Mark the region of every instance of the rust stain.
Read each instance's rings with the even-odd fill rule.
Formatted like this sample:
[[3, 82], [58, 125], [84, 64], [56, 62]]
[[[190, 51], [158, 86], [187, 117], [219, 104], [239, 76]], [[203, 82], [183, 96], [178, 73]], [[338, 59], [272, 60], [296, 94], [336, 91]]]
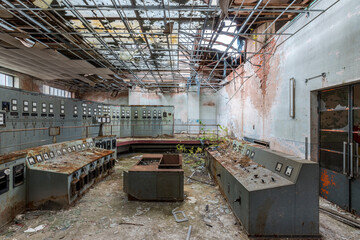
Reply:
[[321, 191], [323, 197], [326, 198], [328, 197], [329, 193], [329, 187], [334, 186], [336, 186], [336, 184], [332, 177], [330, 178], [328, 174], [327, 169], [326, 171], [325, 169], [321, 171], [321, 178], [320, 176], [321, 183], [321, 187], [320, 191]]
[[114, 153], [114, 152], [110, 150], [100, 149], [95, 149], [97, 150], [92, 149], [85, 152], [77, 152], [70, 155], [60, 156], [55, 160], [51, 160], [49, 161], [38, 163], [34, 165], [34, 169], [38, 169], [48, 171], [52, 171], [54, 172], [70, 174], [80, 169], [84, 166], [91, 163], [96, 161], [103, 157], [107, 156]]
[[203, 103], [203, 106], [215, 106], [215, 103], [211, 101]]
[[266, 199], [267, 200], [262, 204], [260, 209], [256, 218], [256, 232], [259, 232], [262, 236], [265, 231], [265, 229], [269, 213], [270, 210], [274, 202], [274, 201], [270, 199]]
[[[180, 155], [177, 156], [173, 154], [144, 154], [141, 160], [140, 160], [128, 171], [134, 171], [138, 172], [143, 171], [150, 172], [148, 171], [165, 172], [183, 172], [182, 165], [182, 156]], [[143, 165], [141, 162], [145, 160], [151, 160], [155, 161], [147, 164], [148, 165]]]
[[41, 209], [54, 210], [59, 210], [65, 207], [67, 207], [68, 203], [68, 195], [66, 194], [67, 195], [56, 196], [52, 196], [45, 198], [42, 199], [35, 202], [36, 201], [30, 201], [27, 206], [28, 209], [33, 210], [41, 208]]
[[109, 103], [113, 102], [114, 104], [118, 104], [119, 99], [123, 99], [122, 98], [127, 100], [128, 96], [128, 94], [127, 92], [116, 94], [118, 95], [114, 97], [111, 93], [105, 92], [87, 92], [80, 96], [81, 99], [90, 101], [101, 102], [109, 101]]
[[[15, 216], [25, 211], [25, 207], [26, 205], [25, 201], [20, 199], [18, 200], [17, 201], [16, 196], [8, 197], [8, 194], [7, 197], [5, 205], [3, 206], [0, 206], [0, 228], [1, 227], [8, 223], [15, 218]], [[1, 207], [2, 207], [4, 208], [1, 209]]]
[[1, 155], [0, 158], [0, 164], [2, 164], [15, 160], [22, 158], [24, 158], [26, 156], [27, 152], [26, 150], [21, 150], [19, 151], [13, 152], [9, 154]]

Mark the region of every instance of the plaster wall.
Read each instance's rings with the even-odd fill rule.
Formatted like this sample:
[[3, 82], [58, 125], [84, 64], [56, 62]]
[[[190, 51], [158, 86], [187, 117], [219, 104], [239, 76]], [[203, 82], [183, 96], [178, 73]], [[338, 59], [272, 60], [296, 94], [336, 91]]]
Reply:
[[[316, 101], [311, 103], [311, 94], [315, 91], [322, 89], [356, 82], [360, 80], [360, 1], [344, 0], [338, 2], [324, 13], [315, 19], [318, 13], [310, 13], [309, 17], [302, 15], [286, 32], [293, 33], [309, 22], [305, 27], [279, 46], [279, 44], [289, 36], [282, 36], [277, 42], [273, 41], [264, 51], [269, 52], [275, 51], [273, 55], [258, 55], [251, 59], [253, 64], [259, 64], [264, 67], [260, 70], [256, 66], [246, 63], [243, 69], [236, 69], [242, 78], [236, 76], [234, 82], [232, 74], [228, 76], [229, 84], [218, 92], [217, 97], [218, 110], [217, 117], [219, 124], [228, 126], [232, 134], [238, 138], [249, 137], [269, 141], [270, 148], [305, 158], [305, 138], [311, 139], [312, 128], [316, 123], [311, 124], [310, 114], [316, 107]], [[296, 83], [295, 98], [295, 119], [289, 117], [289, 78], [295, 78]], [[336, 1], [332, 0], [321, 0], [313, 8], [320, 9], [325, 9]], [[320, 77], [312, 80], [305, 84], [305, 79], [319, 75], [324, 72], [328, 75], [324, 79]], [[248, 44], [248, 51], [256, 50], [250, 40]], [[318, 142], [314, 140], [309, 143], [308, 147], [317, 146]]]
[[127, 105], [128, 103], [128, 93], [121, 93], [116, 96], [111, 96], [111, 92], [88, 92], [78, 97], [83, 100], [95, 101], [107, 104], [122, 105]]

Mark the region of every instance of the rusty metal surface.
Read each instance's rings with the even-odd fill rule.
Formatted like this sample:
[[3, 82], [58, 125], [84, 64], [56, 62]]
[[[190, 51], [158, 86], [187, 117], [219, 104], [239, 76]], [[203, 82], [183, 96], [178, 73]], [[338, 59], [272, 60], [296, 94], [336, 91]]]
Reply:
[[[73, 153], [68, 155], [62, 156], [58, 156], [56, 159], [38, 163], [32, 168], [35, 170], [50, 171], [59, 173], [70, 174], [80, 169], [84, 166], [88, 164], [98, 160], [101, 158], [113, 153], [113, 151], [109, 150], [101, 149], [97, 148], [95, 149], [90, 149], [83, 151]], [[33, 154], [37, 154], [34, 152], [28, 154], [31, 156]]]
[[[319, 210], [318, 194], [319, 170], [318, 165], [308, 161], [299, 161], [299, 159], [294, 159], [290, 156], [286, 159], [279, 159], [276, 151], [271, 152], [276, 156], [260, 160], [255, 158], [263, 155], [258, 153], [262, 151], [269, 153], [267, 149], [259, 146], [258, 151], [246, 151], [252, 149], [242, 145], [241, 157], [234, 162], [233, 159], [223, 155], [216, 151], [206, 151], [206, 165], [222, 193], [229, 204], [235, 215], [243, 225], [249, 236], [261, 237], [298, 236], [303, 236], [319, 237]], [[299, 172], [295, 179], [290, 176], [284, 177], [283, 174], [285, 167], [289, 162], [294, 168], [298, 167]], [[283, 168], [276, 172], [275, 167], [278, 161], [282, 161]], [[264, 166], [257, 162], [268, 161]], [[264, 168], [269, 166], [275, 169], [270, 169]], [[256, 145], [251, 144], [250, 147], [256, 147]], [[303, 165], [297, 166], [298, 162]]]
[[320, 168], [320, 196], [321, 196], [345, 209], [349, 210], [349, 182], [347, 176], [325, 168]]
[[[170, 155], [154, 154], [145, 154], [142, 159], [133, 166], [129, 171], [124, 173], [124, 191], [129, 194], [129, 199], [167, 201], [182, 201], [184, 197], [184, 171], [182, 168], [182, 164], [181, 157], [174, 157]], [[165, 158], [170, 158], [170, 160], [177, 168], [159, 168], [161, 160]]]
[[170, 169], [168, 168], [181, 168], [182, 164], [182, 155], [176, 154], [164, 154], [163, 157], [160, 162], [159, 166], [160, 170], [162, 168]]
[[178, 162], [176, 163], [172, 163], [178, 168], [161, 168], [160, 166], [161, 162], [164, 158], [169, 158], [170, 154], [166, 155], [160, 154], [144, 154], [141, 160], [138, 161], [134, 166], [130, 168], [130, 172], [134, 171], [147, 172], [183, 172], [182, 165], [182, 158], [180, 157], [177, 158]]
[[27, 152], [26, 150], [18, 150], [20, 151], [16, 151], [9, 154], [5, 154], [0, 156], [0, 164], [8, 163], [9, 162], [13, 161], [17, 159], [24, 158], [26, 156]]
[[220, 153], [216, 151], [208, 151], [216, 161], [224, 167], [228, 171], [249, 191], [253, 191], [257, 190], [268, 189], [276, 187], [287, 186], [293, 184], [292, 182], [284, 178], [283, 178], [253, 161], [247, 156], [241, 156], [240, 163], [234, 163], [231, 159], [220, 157]]

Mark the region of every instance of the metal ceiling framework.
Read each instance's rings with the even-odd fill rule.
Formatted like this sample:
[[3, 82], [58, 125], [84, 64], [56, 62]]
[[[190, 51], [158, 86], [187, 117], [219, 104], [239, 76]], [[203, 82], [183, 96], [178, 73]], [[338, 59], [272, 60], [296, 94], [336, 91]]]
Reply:
[[[265, 36], [264, 45], [275, 36], [292, 35], [278, 30], [300, 13], [323, 12], [323, 10], [309, 8], [311, 0], [230, 0], [227, 18], [215, 0], [73, 0], [2, 0], [0, 7], [0, 32], [16, 36], [20, 34], [24, 36], [21, 40], [42, 45], [58, 52], [71, 59], [87, 61], [95, 67], [109, 69], [114, 73], [109, 80], [97, 75], [84, 75], [71, 81], [54, 78], [55, 85], [61, 85], [78, 90], [91, 89], [102, 91], [125, 91], [135, 85], [145, 89], [154, 89], [162, 92], [177, 89], [185, 89], [191, 85], [217, 90], [222, 87], [221, 83], [226, 76], [255, 54], [271, 54], [264, 52], [245, 52], [241, 46], [244, 39], [256, 40], [258, 36]], [[267, 28], [261, 33], [253, 31], [258, 27], [267, 22]]]

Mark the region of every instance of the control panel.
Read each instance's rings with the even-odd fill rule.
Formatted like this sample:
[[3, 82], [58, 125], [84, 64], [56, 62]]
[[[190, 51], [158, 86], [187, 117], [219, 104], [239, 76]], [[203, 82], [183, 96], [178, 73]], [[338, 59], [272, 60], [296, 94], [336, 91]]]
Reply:
[[318, 199], [319, 183], [319, 167], [317, 163], [292, 156], [269, 149], [264, 146], [242, 141], [233, 141], [232, 147], [234, 152], [238, 154], [236, 159], [223, 156], [218, 152], [208, 150], [206, 153], [206, 165], [232, 209], [235, 215], [242, 224], [250, 236], [265, 236], [269, 237], [290, 236], [318, 236], [319, 232], [319, 213], [318, 209], [319, 205]]
[[[114, 105], [106, 104], [90, 101], [52, 96], [31, 92], [21, 90], [4, 88], [0, 87], [0, 101], [1, 105], [0, 114], [0, 127], [4, 130], [10, 130], [2, 135], [9, 141], [0, 141], [0, 154], [5, 154], [22, 149], [36, 147], [42, 142], [52, 142], [52, 136], [46, 135], [44, 130], [38, 130], [54, 127], [61, 127], [61, 136], [57, 139], [67, 140], [78, 139], [85, 136], [84, 129], [89, 126], [88, 130], [88, 134], [93, 136], [99, 132], [100, 123], [105, 124], [103, 127], [103, 134], [108, 135], [115, 134], [119, 137], [154, 137], [164, 135], [174, 135], [174, 107], [170, 106], [156, 105], [152, 106], [146, 105]], [[24, 131], [15, 131], [20, 129]], [[29, 129], [37, 129], [32, 131]]]
[[250, 144], [243, 145], [243, 149], [245, 149], [244, 155], [249, 157], [250, 159], [282, 177], [296, 183], [299, 174], [301, 170], [302, 165], [305, 160], [287, 155], [282, 153], [271, 150], [263, 146], [249, 143]]
[[81, 140], [69, 142], [67, 146], [64, 147], [64, 143], [58, 144], [44, 145], [41, 149], [36, 152], [29, 150], [27, 158], [27, 163], [29, 167], [30, 167], [38, 163], [40, 163], [51, 160], [56, 159], [56, 157], [64, 156], [69, 154], [94, 148], [95, 146], [94, 142], [93, 141], [89, 139], [89, 141], [87, 138], [86, 142], [82, 142]]
[[111, 170], [115, 164], [115, 160], [114, 151], [95, 147], [95, 143], [91, 137], [86, 139], [71, 141], [55, 144], [46, 145], [28, 150], [26, 159], [29, 171], [29, 201], [34, 206], [40, 206], [46, 203], [50, 199], [59, 205], [64, 206], [72, 203], [78, 198], [93, 184], [99, 179], [106, 176], [112, 172]]

